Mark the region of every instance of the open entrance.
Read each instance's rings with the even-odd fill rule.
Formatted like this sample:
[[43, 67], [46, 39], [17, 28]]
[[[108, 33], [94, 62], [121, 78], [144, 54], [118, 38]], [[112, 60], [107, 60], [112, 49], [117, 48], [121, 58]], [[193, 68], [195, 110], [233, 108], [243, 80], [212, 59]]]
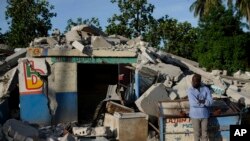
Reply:
[[133, 70], [127, 68], [131, 64], [78, 64], [77, 67], [77, 80], [78, 102], [78, 121], [80, 124], [91, 123], [94, 117], [95, 112], [98, 105], [99, 104], [106, 98], [107, 92], [109, 85], [116, 85], [120, 87], [123, 87], [123, 92], [120, 93], [122, 98], [124, 98], [124, 93], [131, 82], [133, 77], [132, 74], [133, 74]]
[[113, 85], [117, 84], [118, 80], [118, 65], [116, 64], [78, 64], [77, 69], [77, 79], [78, 101], [78, 122], [81, 123], [90, 123], [93, 118], [94, 113], [97, 106], [100, 102], [106, 98], [107, 91], [108, 87], [108, 85]]

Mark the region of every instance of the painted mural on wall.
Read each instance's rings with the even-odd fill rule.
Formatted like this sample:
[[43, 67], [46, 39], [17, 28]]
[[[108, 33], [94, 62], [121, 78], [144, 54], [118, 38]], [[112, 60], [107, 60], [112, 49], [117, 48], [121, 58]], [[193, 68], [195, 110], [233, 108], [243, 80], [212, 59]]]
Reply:
[[21, 95], [28, 94], [41, 94], [43, 90], [43, 85], [44, 83], [41, 77], [47, 75], [47, 69], [45, 61], [45, 59], [37, 58], [23, 58], [19, 60], [19, 67], [18, 65], [19, 73], [19, 90]]

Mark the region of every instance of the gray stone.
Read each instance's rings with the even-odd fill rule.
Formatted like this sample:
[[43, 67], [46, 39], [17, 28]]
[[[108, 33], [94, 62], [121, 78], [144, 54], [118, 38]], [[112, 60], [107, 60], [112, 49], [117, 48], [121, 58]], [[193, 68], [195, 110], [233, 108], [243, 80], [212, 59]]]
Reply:
[[17, 83], [17, 78], [14, 78], [14, 77], [17, 72], [17, 67], [14, 67], [2, 76], [0, 78], [0, 98], [6, 97], [9, 93], [14, 87], [11, 85], [14, 81], [15, 79], [16, 81], [16, 85]]
[[40, 38], [35, 38], [34, 41], [34, 45], [47, 44], [47, 37], [38, 37]]
[[229, 88], [235, 91], [239, 91], [240, 90], [238, 86], [234, 85], [230, 85]]
[[16, 65], [18, 64], [18, 59], [26, 56], [27, 51], [26, 48], [25, 49], [21, 49], [21, 50], [7, 57], [6, 58], [3, 63], [4, 64], [0, 65], [0, 74], [4, 73], [11, 69], [12, 68]]
[[154, 66], [154, 64], [150, 64], [144, 65], [144, 66], [152, 69], [156, 71], [161, 73], [162, 74], [167, 75], [170, 79], [171, 80], [176, 82], [180, 80], [183, 75], [183, 74], [182, 70], [178, 67], [175, 66], [171, 64], [159, 63], [155, 64]]
[[183, 78], [174, 86], [173, 86], [172, 90], [169, 95], [178, 95], [179, 98], [186, 98], [187, 96], [187, 92], [186, 94], [187, 89], [191, 86], [191, 82], [192, 78], [193, 75], [187, 75], [187, 76]]
[[85, 47], [84, 48], [84, 44], [83, 46], [80, 42], [76, 41], [74, 41], [72, 44], [72, 46], [79, 50], [81, 52], [83, 52]]
[[165, 87], [170, 88], [171, 88], [173, 84], [173, 80], [172, 82], [168, 76], [167, 78], [163, 83]]
[[154, 57], [150, 50], [149, 51], [146, 47], [142, 46], [141, 45], [140, 49], [142, 53], [141, 55], [143, 56], [150, 61], [150, 62], [155, 64], [156, 62], [156, 57]]
[[243, 72], [240, 70], [238, 71], [232, 75], [236, 78], [243, 79], [249, 80], [250, 78], [250, 72]]
[[14, 140], [30, 141], [34, 141], [34, 140], [38, 139], [39, 133], [37, 129], [21, 121], [19, 121], [15, 119], [9, 119], [3, 126], [3, 131], [6, 137], [10, 138]]
[[225, 75], [227, 75], [227, 70], [223, 70], [222, 74]]
[[114, 38], [119, 39], [121, 43], [127, 43], [125, 42], [129, 41], [129, 39], [120, 35], [111, 35], [107, 37], [112, 38]]
[[127, 42], [128, 45], [132, 47], [133, 47], [137, 46], [140, 42], [141, 40], [142, 42], [143, 37], [141, 36], [136, 37], [138, 38], [134, 38], [128, 41]]
[[211, 74], [215, 76], [222, 75], [223, 73], [223, 71], [221, 70], [213, 70], [212, 69]]
[[91, 44], [93, 48], [105, 48], [112, 47], [112, 45], [106, 40], [101, 36], [92, 36], [91, 39]]
[[57, 45], [58, 43], [55, 39], [51, 37], [47, 37], [47, 43], [48, 43], [50, 47], [55, 47], [56, 43]]
[[92, 36], [92, 35], [95, 36], [104, 36], [105, 38], [106, 34], [99, 29], [92, 25], [82, 24], [83, 25], [78, 25], [71, 28], [71, 31], [75, 30], [78, 31], [82, 31], [86, 32]]
[[108, 88], [106, 98], [108, 100], [121, 100], [121, 97], [117, 94], [116, 89], [117, 91], [117, 85], [109, 85]]
[[159, 83], [152, 85], [146, 92], [135, 101], [136, 106], [137, 106], [140, 111], [152, 116], [158, 116], [158, 101], [170, 100], [170, 99], [164, 85], [160, 83]]
[[69, 43], [69, 44], [75, 41], [81, 41], [82, 39], [78, 32], [75, 30], [70, 30], [72, 31], [68, 31], [65, 35], [67, 43]]
[[239, 92], [231, 89], [232, 88], [228, 88], [226, 91], [227, 96], [232, 98], [235, 102], [237, 102], [242, 99], [243, 99], [246, 105], [246, 107], [250, 107], [250, 97], [249, 93], [247, 93], [244, 91]]

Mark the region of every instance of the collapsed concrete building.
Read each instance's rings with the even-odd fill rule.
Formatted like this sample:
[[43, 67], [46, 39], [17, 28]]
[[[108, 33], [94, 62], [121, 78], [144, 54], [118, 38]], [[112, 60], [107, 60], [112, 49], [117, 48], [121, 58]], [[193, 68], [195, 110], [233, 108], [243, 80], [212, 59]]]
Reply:
[[108, 36], [93, 26], [89, 25], [80, 25], [74, 27], [62, 36], [59, 30], [54, 30], [51, 37], [43, 37], [34, 39], [28, 48], [22, 49], [6, 58], [0, 65], [0, 110], [1, 131], [0, 140], [38, 140], [69, 141], [79, 140], [102, 141], [109, 140], [132, 141], [180, 140], [193, 139], [191, 123], [188, 117], [188, 106], [186, 90], [190, 85], [192, 74], [197, 73], [202, 75], [202, 82], [209, 87], [216, 102], [212, 108], [211, 129], [210, 140], [220, 138], [229, 141], [229, 125], [242, 123], [242, 112], [250, 106], [249, 87], [250, 77], [248, 72], [244, 73], [239, 71], [233, 77], [227, 76], [226, 71], [217, 70], [207, 72], [200, 68], [198, 63], [193, 61], [160, 51], [152, 47], [140, 37], [131, 40], [118, 35]]

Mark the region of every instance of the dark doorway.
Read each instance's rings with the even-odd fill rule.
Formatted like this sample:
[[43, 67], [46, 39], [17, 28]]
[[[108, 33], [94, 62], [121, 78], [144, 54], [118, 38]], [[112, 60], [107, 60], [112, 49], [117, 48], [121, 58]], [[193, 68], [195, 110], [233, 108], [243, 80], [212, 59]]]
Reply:
[[107, 97], [106, 96], [108, 85], [113, 85], [117, 84], [118, 80], [118, 65], [108, 64], [78, 64], [77, 69], [77, 78], [78, 100], [78, 122], [81, 123], [89, 123], [92, 121], [94, 113], [98, 104], [103, 100]]

